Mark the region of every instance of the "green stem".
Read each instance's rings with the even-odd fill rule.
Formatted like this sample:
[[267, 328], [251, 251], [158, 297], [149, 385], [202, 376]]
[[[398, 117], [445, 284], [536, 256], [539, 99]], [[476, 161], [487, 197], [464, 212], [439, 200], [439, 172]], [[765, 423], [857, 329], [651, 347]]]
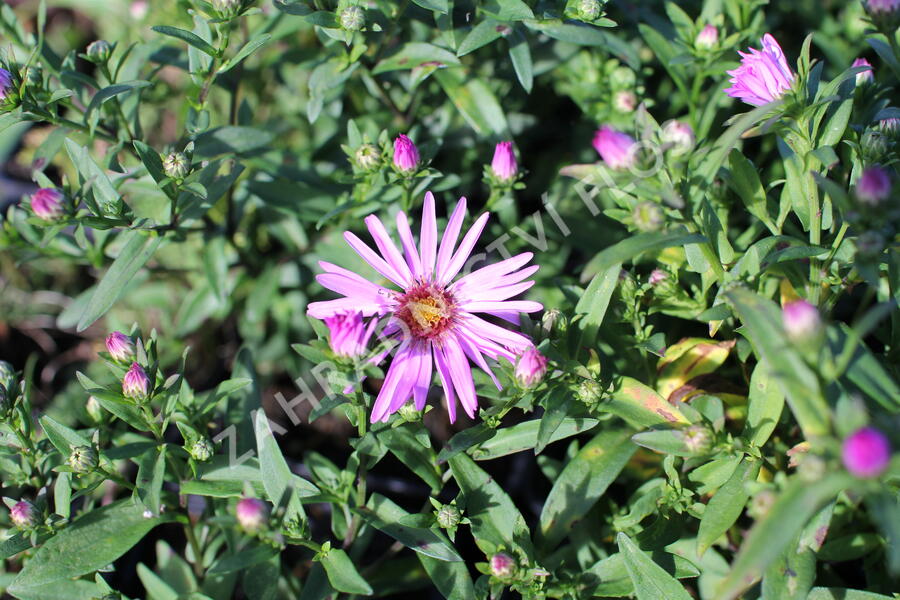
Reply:
[[[360, 507], [366, 505], [366, 498], [367, 488], [366, 484], [367, 468], [366, 460], [365, 456], [360, 455], [360, 460], [357, 472], [357, 482], [355, 506]], [[367, 427], [366, 414], [366, 408], [361, 392], [357, 391], [356, 394], [357, 425], [358, 435], [360, 439], [365, 436]], [[356, 513], [352, 518], [343, 542], [343, 547], [348, 548], [353, 542], [360, 526], [361, 517]]]
[[194, 555], [193, 569], [195, 576], [199, 579], [203, 579], [204, 571], [202, 563], [202, 550], [192, 524], [185, 522], [184, 527], [185, 535]]
[[[822, 219], [820, 199], [816, 182], [809, 164], [809, 160], [805, 158], [804, 163], [807, 173], [807, 183], [808, 207], [810, 214], [810, 225], [809, 240], [811, 246], [819, 246], [821, 242], [821, 231]], [[810, 302], [816, 306], [819, 302], [821, 291], [821, 284], [822, 262], [817, 258], [813, 256], [810, 260]]]

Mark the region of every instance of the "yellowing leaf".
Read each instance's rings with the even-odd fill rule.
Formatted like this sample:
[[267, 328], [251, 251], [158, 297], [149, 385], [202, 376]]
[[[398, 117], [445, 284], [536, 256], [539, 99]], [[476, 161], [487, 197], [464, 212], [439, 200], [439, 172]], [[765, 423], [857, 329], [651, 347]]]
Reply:
[[657, 391], [665, 398], [669, 398], [671, 394], [695, 377], [713, 372], [721, 366], [727, 358], [735, 342], [731, 341], [716, 342], [699, 338], [688, 338], [670, 347], [658, 365], [659, 377], [657, 381]]

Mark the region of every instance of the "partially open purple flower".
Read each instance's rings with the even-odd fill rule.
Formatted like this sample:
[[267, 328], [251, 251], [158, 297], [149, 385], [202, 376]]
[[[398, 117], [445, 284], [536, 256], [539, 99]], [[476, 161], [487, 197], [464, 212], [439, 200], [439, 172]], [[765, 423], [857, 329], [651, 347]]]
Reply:
[[867, 59], [863, 58], [858, 58], [850, 65], [853, 67], [868, 67], [865, 71], [860, 72], [855, 75], [857, 87], [870, 83], [874, 81], [874, 72], [871, 65]]
[[419, 164], [420, 158], [419, 153], [417, 148], [410, 138], [401, 133], [394, 141], [394, 147], [393, 162], [396, 168], [403, 172], [407, 172], [415, 170]]
[[27, 501], [18, 501], [10, 510], [10, 519], [15, 526], [21, 529], [27, 529], [35, 525], [36, 511], [34, 505]]
[[761, 106], [778, 99], [791, 88], [795, 77], [788, 64], [780, 46], [773, 36], [767, 33], [761, 38], [762, 50], [750, 48], [748, 53], [739, 52], [742, 58], [741, 64], [737, 69], [727, 72], [731, 77], [732, 86], [724, 91], [731, 97], [739, 98], [746, 103], [755, 106]]
[[637, 145], [634, 138], [607, 125], [603, 125], [595, 134], [593, 141], [593, 145], [603, 161], [613, 169], [623, 169], [633, 166], [636, 160]]
[[865, 478], [874, 478], [884, 472], [890, 462], [891, 452], [890, 444], [886, 436], [877, 429], [870, 427], [865, 427], [858, 430], [846, 438], [843, 443], [842, 454], [843, 462], [848, 471], [856, 477]]
[[235, 516], [240, 526], [245, 530], [249, 532], [257, 531], [263, 524], [266, 520], [268, 511], [265, 503], [258, 499], [254, 498], [243, 498], [237, 502], [235, 509]]
[[6, 100], [14, 91], [12, 75], [9, 71], [3, 68], [0, 68], [0, 102]]
[[57, 188], [42, 188], [32, 195], [30, 204], [35, 215], [44, 220], [52, 220], [58, 217], [62, 214], [62, 205], [63, 195]]
[[108, 352], [114, 360], [124, 362], [130, 360], [134, 355], [134, 344], [129, 337], [118, 331], [109, 333], [105, 340], [105, 345]]
[[782, 313], [783, 324], [788, 336], [792, 341], [801, 342], [817, 337], [822, 327], [821, 318], [817, 308], [805, 300], [799, 299], [785, 304]]
[[891, 192], [891, 180], [889, 172], [881, 166], [871, 166], [864, 170], [856, 186], [856, 195], [860, 201], [870, 205], [876, 205], [888, 198]]
[[866, 5], [867, 10], [870, 14], [877, 15], [891, 14], [900, 10], [900, 0], [867, 0]]
[[149, 391], [149, 380], [144, 370], [139, 363], [134, 362], [123, 378], [122, 386], [123, 396], [135, 399], [142, 399], [146, 397]]
[[365, 353], [367, 345], [377, 323], [377, 319], [371, 319], [367, 326], [360, 312], [347, 312], [334, 315], [323, 319], [329, 330], [329, 344], [332, 350], [336, 355], [344, 357], [358, 357]]
[[698, 34], [695, 40], [695, 46], [700, 49], [711, 49], [718, 43], [719, 33], [717, 28], [711, 24], [707, 24]]
[[532, 347], [521, 354], [516, 365], [515, 374], [517, 381], [524, 387], [532, 387], [541, 381], [547, 370], [547, 358], [540, 353], [536, 348]]
[[501, 180], [506, 181], [512, 180], [518, 172], [518, 167], [514, 151], [510, 141], [499, 142], [496, 146], [491, 165], [491, 169], [496, 177]]

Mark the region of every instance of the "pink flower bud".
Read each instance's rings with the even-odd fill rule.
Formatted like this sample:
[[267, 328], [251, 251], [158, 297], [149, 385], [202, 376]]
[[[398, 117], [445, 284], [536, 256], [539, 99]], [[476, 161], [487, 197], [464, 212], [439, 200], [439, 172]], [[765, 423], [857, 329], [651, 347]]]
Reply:
[[870, 14], [879, 15], [886, 15], [894, 13], [900, 10], [900, 0], [867, 0], [866, 5], [866, 9]]
[[628, 113], [633, 112], [637, 104], [637, 97], [632, 91], [623, 90], [615, 93], [613, 100], [613, 105], [616, 111], [623, 113]]
[[55, 188], [40, 188], [31, 198], [31, 208], [35, 215], [44, 220], [52, 220], [58, 217], [62, 214], [62, 206], [63, 194]]
[[879, 127], [884, 134], [891, 137], [897, 137], [900, 133], [900, 118], [889, 118], [880, 120]]
[[853, 67], [867, 67], [867, 70], [860, 72], [855, 75], [857, 87], [870, 83], [874, 81], [874, 72], [870, 63], [864, 58], [858, 58], [850, 65]]
[[695, 141], [695, 135], [691, 126], [686, 123], [676, 120], [671, 120], [666, 122], [663, 126], [661, 134], [661, 141], [669, 147], [674, 155], [681, 154], [689, 151], [693, 148]]
[[265, 503], [255, 498], [243, 498], [237, 502], [235, 510], [236, 519], [241, 527], [248, 532], [253, 532], [258, 530], [264, 523], [267, 517], [268, 510]]
[[594, 147], [604, 162], [614, 169], [620, 169], [632, 167], [636, 160], [636, 142], [632, 137], [617, 130], [605, 124], [596, 132], [593, 142]]
[[490, 565], [491, 573], [496, 577], [503, 579], [508, 578], [515, 572], [516, 565], [514, 559], [507, 554], [503, 553], [497, 553], [490, 558]]
[[511, 141], [504, 142], [499, 142], [496, 146], [491, 165], [491, 169], [497, 178], [504, 181], [509, 181], [513, 179], [519, 171]]
[[750, 105], [761, 106], [778, 99], [791, 88], [795, 77], [789, 66], [780, 46], [773, 36], [767, 33], [761, 38], [762, 51], [751, 47], [748, 53], [739, 52], [742, 58], [741, 64], [737, 69], [727, 72], [731, 77], [732, 86], [725, 90], [728, 96], [738, 98]]
[[394, 141], [394, 146], [393, 163], [397, 169], [403, 172], [409, 172], [415, 170], [419, 164], [420, 158], [418, 150], [414, 143], [405, 134], [400, 134]]
[[323, 319], [329, 330], [329, 344], [332, 350], [336, 355], [351, 358], [360, 356], [365, 353], [368, 342], [374, 330], [377, 320], [372, 318], [367, 327], [360, 312], [354, 313], [342, 313]]
[[843, 462], [848, 471], [856, 477], [865, 478], [875, 478], [885, 471], [891, 458], [891, 450], [889, 442], [885, 435], [873, 427], [865, 427], [858, 430], [845, 439], [843, 443], [842, 454]]
[[13, 524], [20, 529], [26, 529], [34, 526], [36, 519], [36, 509], [30, 502], [24, 501], [18, 501], [10, 510], [10, 517]]
[[542, 355], [536, 348], [532, 347], [521, 354], [516, 365], [515, 372], [516, 379], [524, 387], [532, 387], [541, 381], [547, 370], [547, 358]]
[[128, 362], [134, 355], [134, 344], [130, 338], [118, 331], [109, 333], [105, 340], [105, 344], [108, 352], [115, 361]]
[[717, 45], [719, 37], [718, 29], [714, 25], [708, 24], [697, 34], [695, 41], [695, 46], [700, 49], [711, 49]]
[[818, 309], [804, 299], [793, 301], [784, 305], [782, 313], [783, 324], [788, 336], [792, 341], [801, 342], [813, 339], [819, 335], [822, 325]]
[[143, 368], [134, 361], [123, 379], [122, 386], [123, 396], [135, 399], [142, 399], [147, 396], [149, 389], [149, 380]]
[[892, 188], [890, 175], [887, 170], [879, 166], [871, 166], [864, 170], [856, 186], [856, 195], [859, 200], [870, 205], [877, 205], [889, 197]]
[[648, 281], [650, 285], [655, 286], [665, 281], [668, 277], [668, 273], [661, 269], [654, 269], [649, 276]]

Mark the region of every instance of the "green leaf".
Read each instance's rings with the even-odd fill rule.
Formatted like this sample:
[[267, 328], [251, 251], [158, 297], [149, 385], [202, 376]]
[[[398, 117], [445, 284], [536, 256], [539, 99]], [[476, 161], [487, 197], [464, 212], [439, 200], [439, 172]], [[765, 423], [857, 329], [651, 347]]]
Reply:
[[448, 0], [413, 0], [414, 3], [423, 8], [444, 14], [448, 14], [450, 9]]
[[155, 573], [143, 563], [139, 563], [136, 570], [139, 578], [147, 593], [148, 597], [154, 600], [178, 600], [179, 596], [178, 592], [166, 583], [160, 576]]
[[60, 472], [57, 476], [54, 485], [54, 512], [65, 519], [69, 519], [71, 512], [71, 472]]
[[448, 562], [435, 559], [420, 553], [417, 556], [437, 589], [448, 600], [470, 600], [476, 596], [472, 579], [464, 562]]
[[889, 374], [876, 357], [861, 340], [855, 339], [852, 330], [843, 323], [827, 329], [828, 344], [836, 357], [852, 347], [852, 353], [843, 376], [847, 380], [868, 396], [892, 413], [900, 412], [900, 388], [894, 378]]
[[21, 532], [17, 532], [8, 538], [0, 542], [0, 560], [4, 560], [32, 547], [29, 537], [25, 536]]
[[72, 447], [83, 446], [91, 446], [90, 440], [68, 427], [57, 422], [49, 416], [43, 415], [39, 420], [42, 427], [49, 440], [66, 460], [71, 452]]
[[852, 483], [852, 478], [847, 473], [827, 473], [822, 479], [812, 482], [798, 478], [791, 479], [777, 500], [763, 519], [758, 521], [745, 539], [728, 575], [720, 585], [716, 597], [725, 600], [733, 600], [762, 575], [766, 569], [795, 538], [814, 514], [824, 505]]
[[781, 312], [773, 302], [744, 288], [734, 288], [725, 294], [733, 306], [736, 314], [746, 326], [747, 335], [759, 357], [765, 362], [771, 376], [776, 379], [794, 415], [807, 438], [826, 435], [829, 431], [830, 411], [823, 397], [817, 377], [788, 342], [781, 323]]
[[133, 143], [135, 150], [151, 177], [158, 183], [165, 181], [169, 179], [165, 174], [161, 157], [156, 151], [144, 142], [136, 139]]
[[271, 40], [272, 34], [265, 33], [256, 38], [249, 41], [231, 58], [222, 65], [218, 71], [220, 74], [228, 71], [236, 66], [242, 61]]
[[454, 477], [465, 499], [465, 510], [472, 523], [472, 531], [476, 540], [483, 539], [497, 546], [511, 547], [526, 539], [528, 530], [523, 517], [508, 495], [494, 479], [486, 473], [466, 454], [458, 454], [448, 461]]
[[527, 40], [518, 30], [514, 30], [507, 39], [509, 42], [509, 55], [518, 79], [525, 91], [531, 93], [533, 82], [533, 67], [531, 54]]
[[191, 46], [203, 52], [211, 57], [216, 57], [219, 53], [214, 47], [194, 33], [174, 27], [164, 26], [154, 26], [150, 28], [158, 33], [179, 39], [185, 42]]
[[735, 149], [729, 155], [729, 167], [732, 175], [729, 181], [734, 191], [743, 202], [748, 211], [763, 222], [773, 235], [779, 235], [778, 228], [768, 215], [767, 202], [767, 196], [754, 164], [742, 154], [739, 150]]
[[255, 414], [255, 432], [261, 477], [268, 498], [275, 506], [279, 506], [285, 494], [289, 489], [290, 493], [286, 509], [285, 519], [305, 518], [305, 514], [293, 485], [293, 475], [270, 429], [267, 419], [263, 410], [258, 410]]
[[78, 323], [77, 330], [82, 332], [108, 311], [125, 290], [128, 283], [132, 278], [144, 265], [161, 245], [163, 238], [152, 236], [148, 236], [139, 231], [129, 231], [120, 234], [126, 241], [116, 258], [97, 286]]
[[601, 431], [577, 453], [567, 464], [556, 480], [545, 502], [540, 517], [540, 528], [538, 533], [544, 547], [548, 550], [556, 546], [565, 536], [574, 524], [588, 512], [615, 479], [637, 448], [630, 438], [630, 431]]
[[84, 184], [90, 190], [85, 195], [85, 200], [91, 204], [95, 201], [98, 214], [102, 216], [118, 216], [121, 211], [122, 203], [121, 197], [112, 184], [105, 171], [101, 169], [91, 157], [86, 147], [78, 144], [72, 140], [67, 138], [64, 142], [69, 157], [76, 168]]
[[211, 158], [223, 154], [246, 154], [264, 149], [270, 146], [275, 136], [274, 131], [242, 126], [223, 126], [206, 131], [197, 137], [194, 158]]
[[556, 20], [545, 20], [541, 21], [525, 21], [524, 23], [528, 28], [543, 33], [552, 38], [577, 45], [598, 47], [603, 48], [622, 60], [632, 68], [636, 69], [640, 66], [640, 61], [635, 50], [627, 43], [606, 31], [588, 24], [566, 23]]
[[637, 428], [646, 428], [660, 425], [689, 424], [690, 422], [676, 407], [667, 401], [654, 390], [633, 378], [627, 377], [621, 377], [616, 383], [611, 393], [611, 397], [600, 405], [602, 410], [616, 415]]
[[483, 12], [501, 21], [517, 21], [527, 19], [533, 19], [534, 15], [530, 7], [522, 0], [486, 0], [480, 7]]
[[387, 498], [378, 494], [372, 494], [365, 506], [354, 510], [369, 524], [389, 536], [399, 541], [404, 545], [421, 554], [443, 561], [463, 561], [452, 544], [441, 534], [431, 529], [403, 524], [403, 519], [411, 515], [402, 508]]
[[501, 37], [508, 26], [498, 21], [491, 19], [485, 19], [472, 28], [460, 44], [457, 50], [457, 56], [463, 56], [476, 50], [492, 42]]
[[[595, 597], [632, 597], [635, 590], [621, 551], [603, 559], [585, 570], [585, 578], [590, 582], [585, 592]], [[678, 555], [663, 551], [656, 551], [649, 553], [650, 557], [655, 564], [661, 567], [669, 574], [679, 579], [696, 577], [701, 574], [697, 567], [692, 563]]]
[[624, 533], [619, 533], [617, 537], [617, 543], [635, 590], [636, 600], [692, 600], [690, 596], [679, 582], [649, 557]]
[[330, 583], [335, 590], [349, 594], [372, 595], [373, 591], [370, 585], [361, 576], [346, 552], [340, 549], [329, 549], [319, 560], [324, 567]]
[[806, 600], [893, 600], [894, 597], [865, 591], [842, 588], [813, 587], [810, 591]]
[[396, 53], [380, 61], [371, 72], [375, 75], [391, 71], [412, 69], [427, 63], [440, 67], [455, 66], [461, 65], [459, 59], [452, 53], [442, 48], [430, 44], [419, 42], [409, 42], [401, 47]]
[[[493, 437], [479, 445], [469, 452], [476, 461], [489, 460], [532, 449], [536, 446], [542, 419], [533, 419], [510, 427], [498, 429]], [[598, 424], [599, 420], [588, 418], [565, 418], [558, 425], [546, 443], [549, 444], [590, 430]]]
[[699, 234], [689, 234], [684, 231], [674, 231], [672, 232], [649, 232], [637, 234], [608, 247], [594, 256], [584, 268], [581, 274], [581, 282], [586, 281], [597, 274], [607, 272], [613, 265], [624, 263], [633, 259], [642, 252], [661, 249], [674, 246], [682, 246], [693, 243], [698, 243], [706, 241], [705, 237]]
[[219, 558], [212, 564], [207, 572], [209, 574], [216, 574], [227, 573], [244, 569], [260, 563], [268, 561], [275, 556], [279, 555], [279, 550], [268, 545], [254, 545], [243, 549], [236, 553]]
[[748, 400], [748, 415], [745, 430], [744, 437], [752, 445], [760, 447], [768, 440], [778, 423], [783, 409], [784, 401], [784, 395], [777, 383], [769, 374], [765, 363], [759, 362], [755, 368], [751, 376]]
[[160, 514], [160, 499], [165, 473], [167, 445], [148, 449], [138, 460], [138, 472], [136, 482], [136, 494], [146, 509], [154, 515]]
[[144, 506], [129, 500], [123, 500], [94, 510], [81, 516], [46, 542], [25, 565], [9, 588], [9, 593], [21, 598], [29, 598], [35, 589], [64, 582], [71, 584], [70, 580], [106, 567], [135, 545], [148, 532], [156, 526], [171, 519], [167, 517], [144, 517]]
[[567, 415], [572, 401], [572, 393], [567, 387], [561, 386], [552, 388], [544, 402], [545, 410], [541, 418], [537, 438], [535, 441], [534, 453], [539, 455], [550, 442], [554, 433]]
[[505, 136], [508, 130], [506, 118], [502, 108], [493, 93], [481, 79], [473, 78], [466, 81], [462, 69], [444, 69], [436, 72], [434, 76], [452, 102], [473, 129], [480, 135], [490, 135]]
[[715, 141], [711, 150], [704, 158], [696, 170], [696, 174], [709, 185], [717, 175], [718, 171], [739, 141], [742, 135], [771, 113], [774, 113], [783, 103], [782, 99], [772, 103], [758, 107], [735, 118], [729, 128]]
[[413, 433], [403, 426], [383, 431], [379, 435], [379, 440], [405, 465], [429, 485], [434, 492], [439, 492], [442, 486], [441, 472], [433, 449], [424, 447], [416, 438]]
[[596, 340], [596, 336], [604, 318], [614, 291], [619, 282], [619, 277], [621, 273], [621, 263], [616, 262], [605, 269], [596, 273], [580, 298], [575, 309], [576, 313], [585, 315], [579, 322], [579, 326], [584, 332], [583, 344], [589, 346]]
[[708, 503], [700, 523], [697, 542], [697, 554], [702, 557], [708, 548], [735, 523], [743, 511], [750, 494], [746, 487], [748, 483], [755, 481], [760, 469], [760, 462], [748, 457], [744, 457], [727, 482], [718, 489]]
[[151, 82], [143, 80], [136, 80], [117, 83], [106, 87], [98, 91], [93, 97], [85, 112], [85, 122], [87, 122], [92, 112], [96, 110], [110, 99], [118, 95], [137, 89], [149, 86]]

